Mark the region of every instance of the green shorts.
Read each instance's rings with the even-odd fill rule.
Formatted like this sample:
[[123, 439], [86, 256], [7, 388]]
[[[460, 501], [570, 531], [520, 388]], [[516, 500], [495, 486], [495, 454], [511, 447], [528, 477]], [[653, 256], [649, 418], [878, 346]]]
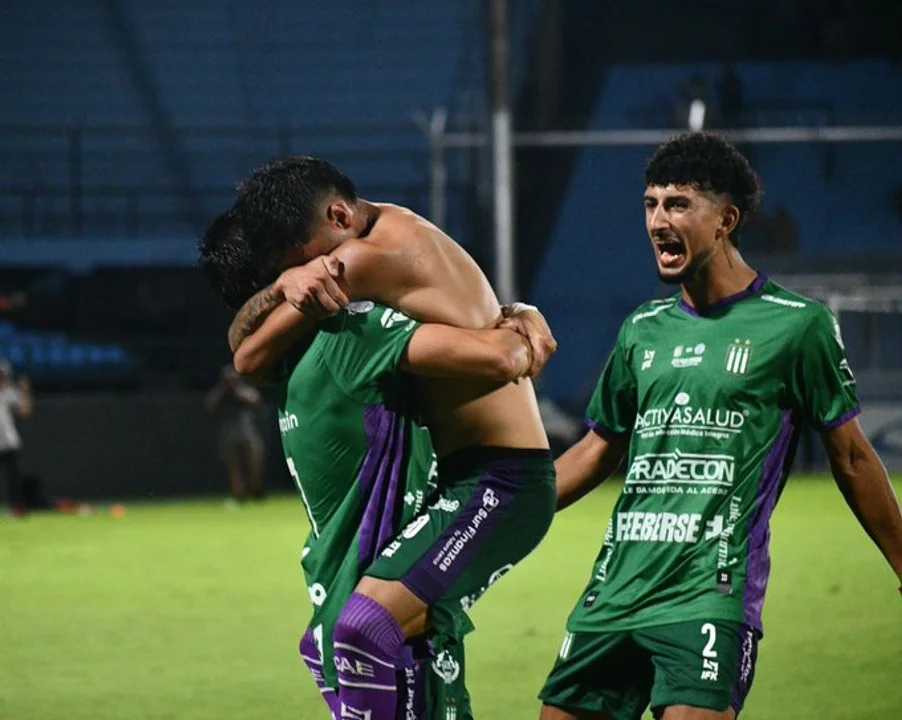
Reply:
[[[415, 718], [425, 720], [473, 720], [470, 697], [465, 684], [465, 656], [463, 639], [446, 645], [442, 650], [413, 667], [398, 672], [398, 717]], [[423, 705], [418, 705], [417, 692], [421, 693]]]
[[678, 705], [721, 711], [732, 707], [738, 715], [752, 685], [760, 633], [744, 623], [714, 620], [685, 622], [627, 631], [590, 633], [582, 632], [567, 633], [556, 662], [540, 694], [540, 699], [547, 705], [573, 712], [585, 711], [603, 713], [613, 720], [639, 720], [649, 705], [658, 718], [667, 706]]
[[475, 603], [484, 592], [537, 546], [550, 526], [556, 505], [555, 474], [550, 451], [478, 447], [460, 451], [440, 460], [438, 470], [438, 487], [426, 510], [408, 524], [364, 573], [369, 576], [401, 582], [431, 608], [433, 624], [437, 631], [453, 637], [461, 637], [454, 627], [442, 626], [442, 619], [452, 622]]

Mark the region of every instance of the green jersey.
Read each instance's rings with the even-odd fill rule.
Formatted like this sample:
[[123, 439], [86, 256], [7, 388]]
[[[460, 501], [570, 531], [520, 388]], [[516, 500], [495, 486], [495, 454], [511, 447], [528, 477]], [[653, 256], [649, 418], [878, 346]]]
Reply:
[[770, 568], [769, 521], [786, 480], [794, 453], [801, 420], [823, 429], [836, 428], [859, 413], [854, 381], [834, 316], [822, 305], [788, 291], [761, 275], [751, 287], [699, 314], [677, 297], [645, 304], [626, 319], [589, 406], [587, 423], [601, 435], [631, 433], [625, 484], [610, 522], [587, 589], [570, 618], [570, 631], [624, 630], [702, 619], [739, 621], [761, 630], [761, 612]]
[[353, 303], [321, 327], [307, 350], [289, 358], [290, 372], [279, 403], [279, 423], [285, 457], [312, 527], [301, 558], [314, 613], [311, 626], [323, 663], [323, 671], [329, 686], [336, 687], [331, 641], [334, 622], [363, 573], [403, 526], [421, 510], [437, 467], [428, 431], [417, 420], [410, 382], [400, 370], [401, 359], [418, 323], [391, 309], [368, 302]]

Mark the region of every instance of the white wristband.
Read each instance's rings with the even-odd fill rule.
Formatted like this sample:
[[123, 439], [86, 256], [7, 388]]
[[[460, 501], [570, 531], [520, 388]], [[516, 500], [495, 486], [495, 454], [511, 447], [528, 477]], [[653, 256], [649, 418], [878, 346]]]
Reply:
[[538, 308], [535, 306], [520, 302], [515, 302], [510, 305], [507, 317], [512, 317], [522, 313], [531, 311], [538, 312]]

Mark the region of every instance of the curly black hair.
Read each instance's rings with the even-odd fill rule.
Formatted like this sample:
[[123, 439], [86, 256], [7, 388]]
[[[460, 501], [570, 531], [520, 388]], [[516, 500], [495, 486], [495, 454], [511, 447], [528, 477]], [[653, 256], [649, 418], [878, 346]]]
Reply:
[[250, 177], [239, 185], [235, 208], [241, 215], [246, 239], [257, 256], [271, 259], [282, 258], [288, 250], [304, 246], [311, 238], [311, 228], [321, 201], [330, 193], [334, 192], [344, 199], [352, 202], [357, 200], [357, 192], [353, 182], [335, 166], [325, 160], [308, 156], [292, 156], [267, 164], [255, 170]]
[[199, 256], [198, 263], [209, 285], [231, 308], [238, 309], [254, 294], [274, 280], [278, 273], [274, 271], [268, 273], [260, 263], [246, 239], [241, 219], [235, 210], [231, 209], [217, 216], [210, 225], [199, 245]]
[[[721, 135], [708, 132], [687, 132], [674, 137], [656, 150], [646, 167], [645, 177], [647, 186], [687, 185], [701, 191], [728, 195], [740, 211], [739, 228], [752, 218], [759, 209], [763, 192], [761, 180], [751, 167], [747, 159]], [[738, 233], [734, 233], [731, 238], [738, 247]]]

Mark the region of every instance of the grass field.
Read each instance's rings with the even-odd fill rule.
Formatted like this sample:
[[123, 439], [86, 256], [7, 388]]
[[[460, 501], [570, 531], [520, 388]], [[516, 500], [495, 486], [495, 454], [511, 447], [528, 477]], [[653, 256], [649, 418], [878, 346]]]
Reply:
[[[91, 517], [45, 516], [22, 521], [0, 518], [0, 720], [302, 720], [328, 717], [297, 656], [297, 641], [308, 616], [308, 600], [296, 562], [306, 526], [299, 502], [285, 498], [231, 512], [218, 502], [135, 506], [119, 521], [104, 512]], [[774, 521], [774, 572], [765, 614], [767, 630], [745, 719], [890, 720], [902, 719], [902, 605], [891, 571], [857, 526], [831, 482], [793, 479], [786, 492]], [[472, 614], [479, 630], [469, 639], [468, 676], [479, 720], [537, 719], [536, 695], [560, 645], [564, 620], [586, 579], [618, 488], [607, 487], [559, 517], [544, 545], [481, 600]]]

